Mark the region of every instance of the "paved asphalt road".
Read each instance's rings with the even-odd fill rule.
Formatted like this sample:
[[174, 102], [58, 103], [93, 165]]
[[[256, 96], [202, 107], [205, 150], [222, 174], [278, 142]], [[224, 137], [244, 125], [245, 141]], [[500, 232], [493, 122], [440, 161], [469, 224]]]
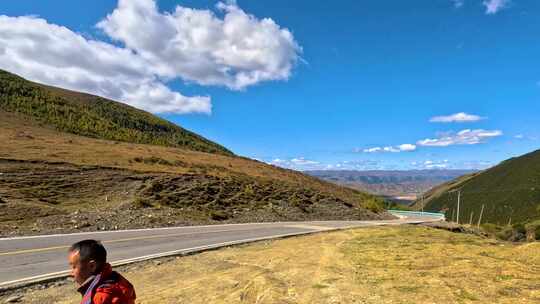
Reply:
[[303, 234], [336, 229], [382, 225], [395, 225], [438, 220], [428, 216], [410, 216], [398, 220], [376, 221], [328, 221], [261, 223], [181, 227], [83, 233], [9, 238], [0, 238], [0, 290], [29, 283], [67, 275], [67, 250], [70, 244], [85, 239], [97, 239], [102, 241], [108, 251], [108, 259], [114, 266], [148, 259], [163, 256], [187, 253], [212, 248], [264, 239]]

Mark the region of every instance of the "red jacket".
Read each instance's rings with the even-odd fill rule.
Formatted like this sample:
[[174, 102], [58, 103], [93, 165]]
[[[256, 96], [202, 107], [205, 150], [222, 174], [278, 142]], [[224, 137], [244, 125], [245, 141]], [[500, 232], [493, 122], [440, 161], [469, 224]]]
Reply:
[[[118, 273], [112, 270], [111, 265], [107, 263], [101, 273], [101, 278], [92, 292], [92, 304], [135, 304], [136, 294], [133, 285], [126, 279]], [[85, 294], [92, 280], [88, 280], [91, 281], [79, 287], [78, 291], [83, 295]]]

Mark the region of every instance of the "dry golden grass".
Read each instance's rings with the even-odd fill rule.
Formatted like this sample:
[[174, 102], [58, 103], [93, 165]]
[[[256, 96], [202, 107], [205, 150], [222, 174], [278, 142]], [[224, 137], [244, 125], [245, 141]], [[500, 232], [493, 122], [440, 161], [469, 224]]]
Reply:
[[[176, 148], [102, 140], [63, 133], [15, 114], [0, 111], [0, 198], [7, 203], [0, 203], [0, 235], [72, 232], [82, 229], [89, 231], [99, 229], [121, 229], [207, 223], [294, 220], [376, 219], [391, 218], [383, 209], [383, 200], [369, 194], [325, 182], [295, 171], [283, 169], [242, 157], [211, 154]], [[81, 210], [91, 210], [81, 217], [75, 215]], [[144, 220], [148, 214], [155, 216], [155, 220]]]
[[[0, 158], [23, 160], [43, 160], [53, 162], [64, 162], [79, 165], [93, 165], [128, 169], [143, 172], [155, 172], [185, 174], [183, 173], [206, 174], [222, 177], [239, 174], [251, 177], [271, 179], [315, 188], [341, 197], [348, 198], [359, 195], [363, 199], [373, 197], [351, 189], [324, 182], [306, 175], [290, 170], [283, 169], [250, 159], [205, 153], [183, 149], [150, 145], [136, 144], [95, 139], [59, 132], [53, 129], [41, 125], [17, 115], [0, 110]], [[148, 157], [164, 160], [174, 165], [165, 165], [157, 163], [137, 162], [135, 158], [150, 158]]]
[[[281, 175], [291, 173], [254, 161], [235, 157], [231, 157], [176, 148], [170, 148], [159, 146], [126, 143], [95, 139], [59, 132], [53, 129], [36, 125], [36, 123], [11, 113], [0, 112], [0, 140], [3, 144], [0, 153], [0, 157], [24, 160], [42, 160], [62, 162], [83, 165], [96, 165], [131, 169], [141, 171], [179, 173], [186, 173], [190, 168], [186, 166], [173, 166], [143, 163], [134, 161], [135, 157], [147, 157], [154, 156], [171, 162], [182, 161], [189, 165], [196, 165], [221, 167], [234, 172], [256, 176]], [[215, 170], [210, 173], [219, 174], [221, 170]]]
[[[138, 303], [316, 303], [540, 303], [540, 243], [517, 245], [502, 243], [469, 235], [458, 234], [422, 227], [380, 227], [317, 234], [218, 250], [187, 257], [167, 259], [160, 264], [150, 262], [124, 269], [124, 273], [137, 287]], [[59, 287], [27, 292], [24, 298], [27, 303], [77, 303], [79, 296], [75, 294], [71, 283]]]

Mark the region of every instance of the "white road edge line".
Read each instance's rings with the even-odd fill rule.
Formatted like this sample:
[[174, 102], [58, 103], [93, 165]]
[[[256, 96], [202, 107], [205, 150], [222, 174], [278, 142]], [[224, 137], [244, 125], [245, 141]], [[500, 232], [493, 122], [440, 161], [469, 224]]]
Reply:
[[[289, 236], [307, 234], [321, 232], [318, 230], [314, 230], [312, 231], [291, 233], [271, 236], [256, 238], [245, 239], [214, 244], [194, 247], [159, 253], [133, 258], [120, 260], [111, 262], [111, 265], [116, 266], [120, 266], [137, 262], [163, 257], [186, 254], [186, 253], [199, 252], [209, 249], [213, 249], [233, 245], [258, 241], [277, 238], [281, 238]], [[18, 283], [36, 283], [42, 280], [66, 277], [69, 275], [69, 269], [64, 271], [56, 272], [10, 281], [1, 283], [0, 288], [5, 288]], [[337, 229], [330, 229], [332, 230], [338, 230]]]
[[220, 227], [234, 226], [251, 225], [273, 224], [278, 222], [270, 222], [266, 223], [247, 223], [225, 224], [210, 225], [192, 226], [180, 226], [170, 227], [148, 228], [133, 229], [117, 230], [95, 231], [87, 232], [81, 232], [62, 234], [37, 235], [33, 236], [8, 237], [4, 238], [0, 238], [0, 241], [19, 240], [24, 239], [47, 238], [51, 237], [68, 236], [74, 236], [92, 234], [116, 233], [127, 232], [155, 231], [165, 230], [182, 229], [197, 228]]
[[[153, 254], [134, 258], [120, 260], [111, 262], [111, 265], [116, 266], [120, 266], [162, 257], [172, 256], [205, 251], [211, 249], [215, 249], [228, 246], [248, 243], [265, 240], [283, 238], [293, 236], [310, 234], [322, 232], [334, 231], [355, 228], [361, 228], [363, 227], [408, 224], [413, 224], [436, 221], [440, 220], [414, 220], [409, 222], [399, 221], [387, 221], [362, 223], [363, 226], [348, 226], [335, 228], [331, 228], [326, 230], [315, 230], [302, 232], [298, 232], [264, 237], [245, 239], [220, 243], [182, 249], [160, 253]], [[64, 271], [56, 272], [30, 277], [0, 283], [0, 291], [22, 287], [44, 281], [58, 279], [68, 277], [70, 272], [68, 269]], [[245, 224], [228, 224], [231, 225], [247, 225]], [[141, 229], [143, 231], [150, 230], [152, 229]], [[196, 226], [200, 228], [205, 226]]]
[[[73, 236], [93, 234], [117, 233], [128, 232], [155, 231], [165, 230], [202, 228], [217, 227], [239, 226], [250, 225], [269, 225], [290, 224], [294, 224], [298, 222], [268, 222], [246, 223], [222, 224], [199, 225], [187, 226], [162, 227], [156, 228], [143, 228], [135, 229], [113, 230], [98, 231], [80, 232], [61, 234], [36, 235], [32, 236], [4, 237], [0, 237], [0, 241], [5, 241], [26, 239], [45, 238], [55, 237], [62, 236]], [[339, 219], [334, 221], [308, 221], [314, 223], [335, 222], [339, 222]], [[354, 221], [358, 223], [370, 222], [369, 220], [365, 221]], [[401, 219], [403, 218], [393, 215]], [[297, 223], [303, 223], [302, 221]]]

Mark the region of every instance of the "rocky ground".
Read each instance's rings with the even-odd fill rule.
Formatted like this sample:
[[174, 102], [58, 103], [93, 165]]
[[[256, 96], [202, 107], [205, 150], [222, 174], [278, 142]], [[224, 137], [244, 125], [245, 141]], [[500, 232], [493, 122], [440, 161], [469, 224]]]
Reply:
[[302, 187], [267, 179], [248, 178], [240, 174], [221, 177], [204, 174], [183, 174], [140, 172], [109, 167], [83, 166], [57, 162], [23, 161], [0, 159], [0, 235], [4, 236], [140, 228], [220, 223], [321, 220], [372, 219], [391, 218], [386, 213], [377, 214], [327, 193], [320, 192], [308, 186]]

